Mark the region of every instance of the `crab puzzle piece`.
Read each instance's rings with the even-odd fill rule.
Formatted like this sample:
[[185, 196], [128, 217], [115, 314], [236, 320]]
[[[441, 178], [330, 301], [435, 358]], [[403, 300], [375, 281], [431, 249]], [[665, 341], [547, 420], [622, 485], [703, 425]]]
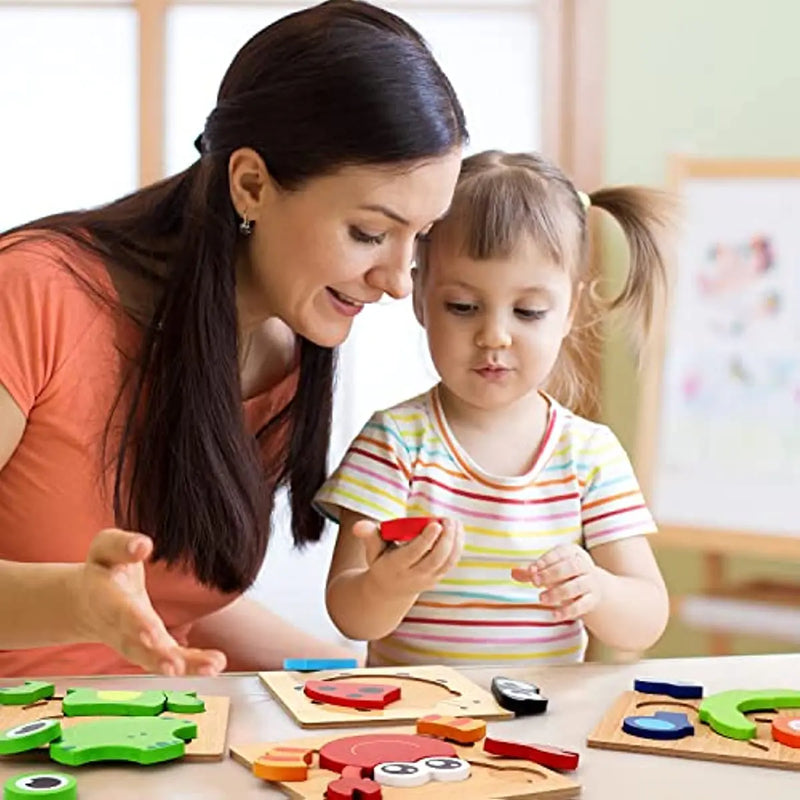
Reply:
[[373, 771], [373, 778], [378, 784], [400, 788], [409, 788], [423, 785], [431, 781], [454, 782], [465, 780], [469, 777], [471, 770], [470, 763], [458, 757], [433, 757], [414, 762], [405, 762], [399, 761], [382, 763], [376, 766]]
[[498, 676], [492, 679], [491, 691], [497, 702], [501, 707], [511, 711], [516, 715], [521, 716], [543, 713], [547, 709], [548, 699], [541, 695], [538, 687], [533, 684], [524, 681]]
[[329, 783], [325, 793], [326, 800], [381, 800], [382, 794], [380, 785], [371, 779], [361, 776], [359, 768], [353, 767], [346, 767], [341, 777]]
[[379, 532], [382, 539], [387, 542], [405, 542], [410, 541], [417, 537], [425, 528], [428, 524], [439, 521], [432, 517], [405, 517], [381, 522], [379, 528]]
[[399, 686], [385, 684], [365, 683], [359, 683], [347, 680], [341, 681], [327, 681], [309, 680], [304, 683], [304, 694], [313, 700], [333, 705], [344, 706], [360, 709], [383, 709], [389, 704], [400, 699], [401, 691]]
[[703, 697], [703, 686], [697, 683], [692, 682], [674, 681], [664, 681], [648, 679], [634, 679], [634, 690], [644, 693], [665, 695], [677, 699], [698, 699]]
[[777, 717], [772, 721], [771, 730], [773, 740], [793, 748], [800, 748], [800, 716], [792, 716], [785, 715]]
[[306, 748], [279, 745], [271, 748], [264, 754], [253, 762], [252, 771], [259, 778], [269, 781], [305, 781], [308, 776], [309, 766], [312, 762], [313, 750]]
[[20, 753], [35, 749], [56, 739], [61, 736], [61, 726], [59, 721], [55, 719], [40, 719], [18, 725], [10, 729], [0, 732], [0, 755], [7, 755]]
[[577, 768], [579, 761], [579, 753], [547, 745], [521, 743], [487, 737], [484, 742], [483, 748], [486, 753], [503, 757], [523, 759], [549, 768], [564, 771], [571, 771]]
[[747, 712], [800, 707], [800, 691], [784, 689], [767, 689], [763, 690], [732, 690], [709, 696], [701, 702], [698, 712], [700, 721], [708, 724], [716, 732], [729, 738], [744, 740], [755, 738], [757, 731], [756, 725], [743, 715]]
[[453, 745], [443, 741], [420, 735], [400, 733], [374, 733], [336, 739], [326, 743], [319, 750], [319, 768], [341, 773], [347, 767], [359, 768], [361, 774], [370, 774], [378, 764], [397, 761], [416, 762], [424, 758], [443, 757], [453, 758], [459, 756]]
[[661, 740], [671, 740], [680, 739], [694, 734], [694, 728], [689, 721], [686, 714], [671, 712], [657, 711], [653, 716], [629, 716], [624, 719], [622, 728], [627, 733], [642, 738]]
[[45, 798], [52, 800], [77, 800], [77, 783], [74, 778], [66, 774], [47, 771], [40, 771], [14, 776], [5, 783], [3, 796], [4, 800], [23, 800], [30, 797]]
[[469, 744], [478, 741], [484, 737], [486, 732], [486, 722], [468, 717], [455, 717], [430, 714], [417, 720], [416, 730], [419, 734], [433, 736], [453, 741], [462, 744]]
[[53, 684], [41, 681], [27, 681], [23, 684], [11, 687], [0, 688], [0, 705], [25, 705], [33, 703], [43, 699], [51, 698], [55, 693], [55, 688]]
[[50, 745], [50, 757], [57, 762], [72, 766], [78, 766], [91, 762], [117, 760], [130, 761], [145, 765], [158, 763], [182, 757], [185, 752], [185, 742], [197, 737], [197, 724], [191, 721], [160, 717], [127, 717], [79, 723], [62, 731], [61, 740]]

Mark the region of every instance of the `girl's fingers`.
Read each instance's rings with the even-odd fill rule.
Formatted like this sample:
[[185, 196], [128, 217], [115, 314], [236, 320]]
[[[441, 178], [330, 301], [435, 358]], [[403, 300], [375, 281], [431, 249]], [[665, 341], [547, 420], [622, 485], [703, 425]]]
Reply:
[[194, 648], [182, 648], [181, 654], [185, 663], [187, 675], [200, 675], [213, 677], [219, 675], [225, 668], [227, 661], [225, 655], [221, 651], [215, 650], [205, 650]]
[[513, 580], [524, 583], [529, 583], [533, 581], [532, 568], [530, 564], [522, 567], [513, 567], [511, 571], [511, 576]]

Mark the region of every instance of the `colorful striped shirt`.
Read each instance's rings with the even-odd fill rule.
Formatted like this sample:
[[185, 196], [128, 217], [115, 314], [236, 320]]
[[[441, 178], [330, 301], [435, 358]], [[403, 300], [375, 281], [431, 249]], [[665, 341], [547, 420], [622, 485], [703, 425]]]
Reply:
[[373, 416], [351, 445], [340, 465], [317, 494], [315, 502], [320, 511], [336, 521], [341, 507], [380, 521], [407, 516], [451, 517], [463, 521], [466, 542], [460, 562], [432, 589], [422, 594], [395, 631], [369, 646], [369, 664], [382, 665], [442, 663], [458, 666], [484, 663], [517, 665], [581, 661], [587, 637], [581, 621], [556, 622], [550, 610], [538, 602], [539, 590], [531, 584], [515, 582], [510, 568], [531, 562], [558, 544], [577, 543], [587, 548], [628, 537], [652, 533], [656, 529], [624, 449], [609, 428], [582, 418], [552, 400], [545, 434], [534, 466], [523, 476], [499, 477], [485, 473], [459, 444], [446, 421], [435, 389]]

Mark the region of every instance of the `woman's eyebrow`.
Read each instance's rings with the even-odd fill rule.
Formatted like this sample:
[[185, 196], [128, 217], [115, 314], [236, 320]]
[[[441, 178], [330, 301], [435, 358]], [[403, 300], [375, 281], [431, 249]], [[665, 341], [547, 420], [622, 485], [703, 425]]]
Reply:
[[362, 210], [374, 211], [383, 214], [387, 217], [401, 224], [406, 226], [410, 225], [410, 222], [393, 210], [385, 206], [377, 204], [373, 204], [369, 205], [363, 205], [359, 207]]

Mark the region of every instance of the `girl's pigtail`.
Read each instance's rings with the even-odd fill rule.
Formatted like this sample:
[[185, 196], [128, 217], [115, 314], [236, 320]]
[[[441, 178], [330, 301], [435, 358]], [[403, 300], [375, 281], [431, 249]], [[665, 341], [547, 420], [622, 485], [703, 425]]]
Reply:
[[636, 343], [639, 347], [649, 334], [655, 308], [668, 285], [668, 275], [660, 237], [674, 219], [675, 202], [671, 195], [662, 191], [632, 186], [619, 186], [597, 190], [590, 195], [591, 206], [601, 208], [614, 217], [624, 232], [629, 250], [629, 266], [626, 281], [620, 293], [605, 304], [609, 311], [621, 310], [633, 321]]

